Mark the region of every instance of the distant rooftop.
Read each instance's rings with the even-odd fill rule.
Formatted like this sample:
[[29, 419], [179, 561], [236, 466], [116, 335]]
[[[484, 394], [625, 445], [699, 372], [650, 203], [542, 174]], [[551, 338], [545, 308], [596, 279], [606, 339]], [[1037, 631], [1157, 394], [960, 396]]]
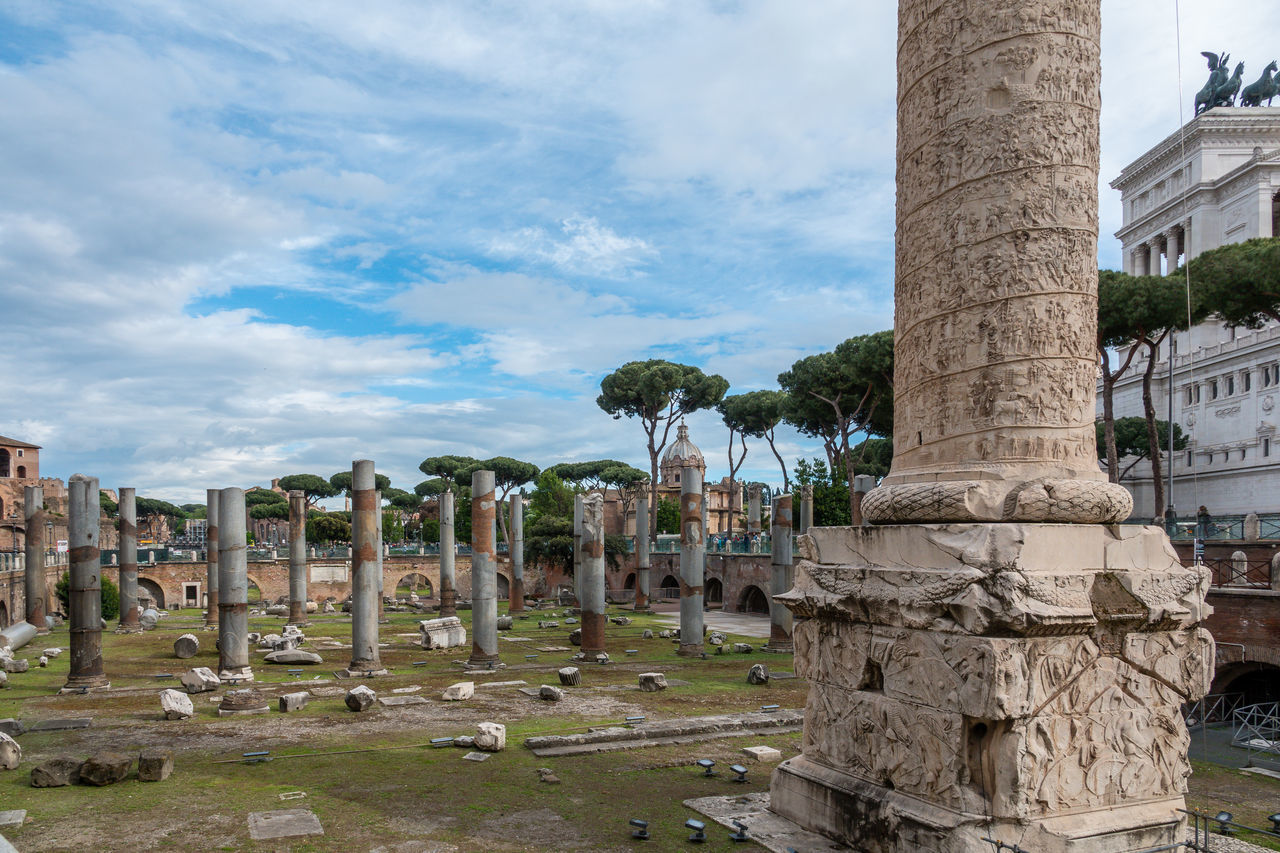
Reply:
[[28, 448], [37, 449], [41, 449], [40, 446], [3, 436], [0, 436], [0, 445], [6, 446]]

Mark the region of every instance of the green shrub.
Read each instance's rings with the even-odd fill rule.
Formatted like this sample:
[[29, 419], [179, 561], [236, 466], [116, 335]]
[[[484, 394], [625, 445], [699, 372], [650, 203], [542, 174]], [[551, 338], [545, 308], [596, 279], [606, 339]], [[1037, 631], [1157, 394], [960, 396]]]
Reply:
[[[115, 583], [103, 575], [101, 579], [101, 614], [104, 619], [111, 620], [118, 618], [120, 610], [119, 590]], [[64, 572], [55, 587], [55, 592], [63, 613], [69, 613], [69, 587], [70, 581], [68, 572]]]

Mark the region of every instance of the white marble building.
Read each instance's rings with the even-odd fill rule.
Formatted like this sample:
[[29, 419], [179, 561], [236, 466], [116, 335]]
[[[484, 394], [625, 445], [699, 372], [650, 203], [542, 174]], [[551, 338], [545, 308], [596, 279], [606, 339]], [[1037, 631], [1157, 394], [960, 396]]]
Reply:
[[[1165, 273], [1187, 258], [1220, 245], [1280, 234], [1280, 108], [1218, 108], [1199, 116], [1125, 168], [1111, 186], [1121, 192], [1123, 225], [1116, 235], [1122, 241], [1125, 272], [1136, 274]], [[1280, 445], [1275, 444], [1276, 404], [1280, 396], [1280, 325], [1273, 323], [1258, 331], [1228, 329], [1211, 320], [1173, 339], [1173, 419], [1190, 437], [1188, 448], [1173, 459], [1173, 502], [1180, 520], [1188, 520], [1202, 504], [1215, 515], [1280, 511]], [[1115, 388], [1115, 415], [1119, 417], [1142, 415], [1141, 380], [1146, 360], [1139, 358]], [[1151, 517], [1154, 511], [1149, 465], [1137, 465], [1123, 482], [1135, 493], [1135, 517]], [[1160, 351], [1152, 387], [1159, 418], [1169, 416], [1169, 342]]]

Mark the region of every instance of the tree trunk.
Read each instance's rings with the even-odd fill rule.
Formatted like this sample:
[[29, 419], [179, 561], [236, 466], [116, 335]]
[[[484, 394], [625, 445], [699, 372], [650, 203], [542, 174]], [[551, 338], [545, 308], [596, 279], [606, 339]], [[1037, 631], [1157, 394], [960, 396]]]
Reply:
[[790, 493], [788, 472], [784, 460], [778, 452], [774, 442], [774, 435], [772, 429], [767, 433], [766, 438], [773, 453], [780, 465], [784, 478], [783, 493]]
[[1104, 429], [1104, 448], [1107, 462], [1108, 478], [1111, 483], [1119, 483], [1120, 479], [1115, 436], [1114, 413], [1114, 386], [1116, 379], [1110, 368], [1110, 355], [1105, 347], [1100, 347], [1103, 382], [1102, 394]]
[[858, 501], [854, 493], [854, 480], [856, 464], [849, 447], [849, 443], [847, 434], [842, 437], [843, 449], [842, 454], [844, 458], [851, 521], [860, 516], [857, 506]]
[[1142, 389], [1144, 413], [1146, 419], [1153, 487], [1155, 513], [1153, 519], [1163, 519], [1165, 512], [1165, 498], [1162, 471], [1162, 459], [1151, 386], [1156, 360], [1159, 340], [1153, 341], [1145, 339], [1149, 355], [1142, 382]]
[[649, 529], [648, 534], [651, 542], [656, 539], [657, 531], [658, 477], [658, 452], [655, 447], [653, 433], [650, 431], [648, 446], [651, 464], [651, 475], [649, 491]]

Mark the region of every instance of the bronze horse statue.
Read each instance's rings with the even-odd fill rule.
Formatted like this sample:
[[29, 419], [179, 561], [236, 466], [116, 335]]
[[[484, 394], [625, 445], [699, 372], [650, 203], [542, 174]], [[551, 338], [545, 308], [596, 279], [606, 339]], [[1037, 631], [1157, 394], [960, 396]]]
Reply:
[[1267, 65], [1259, 79], [1243, 89], [1239, 103], [1240, 107], [1261, 106], [1262, 99], [1267, 101], [1267, 106], [1271, 106], [1272, 99], [1280, 92], [1280, 84], [1274, 75], [1278, 68], [1277, 61], [1272, 61]]
[[1244, 67], [1244, 63], [1240, 62], [1231, 77], [1221, 86], [1215, 89], [1210, 103], [1207, 109], [1211, 109], [1220, 106], [1234, 106], [1236, 96], [1241, 86]]

